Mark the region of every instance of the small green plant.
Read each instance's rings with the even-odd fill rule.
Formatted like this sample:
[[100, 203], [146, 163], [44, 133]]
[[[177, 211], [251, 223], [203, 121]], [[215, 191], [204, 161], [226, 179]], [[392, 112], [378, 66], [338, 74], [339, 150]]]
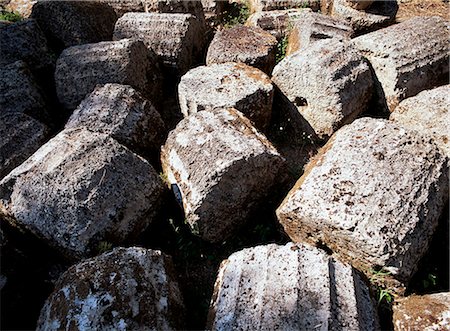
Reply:
[[21, 15], [17, 13], [13, 12], [5, 11], [6, 10], [1, 10], [0, 13], [0, 20], [12, 22], [17, 22], [22, 20], [23, 19]]
[[288, 38], [287, 36], [283, 36], [280, 40], [277, 45], [276, 60], [276, 62], [277, 64], [282, 61], [285, 57], [288, 44]]
[[432, 273], [428, 273], [427, 277], [424, 279], [422, 281], [423, 288], [426, 289], [434, 287], [437, 285], [437, 276]]
[[222, 18], [224, 28], [229, 28], [233, 27], [237, 25], [243, 25], [247, 20], [250, 15], [251, 11], [250, 12], [250, 7], [247, 1], [243, 1], [240, 3], [231, 3], [229, 9], [224, 12]]
[[112, 249], [113, 246], [112, 243], [105, 241], [100, 241], [97, 248], [99, 254], [105, 253], [106, 252]]
[[387, 304], [391, 304], [393, 300], [393, 294], [389, 289], [377, 288], [377, 299], [378, 305], [382, 304], [384, 302]]
[[159, 175], [161, 179], [166, 185], [170, 185], [170, 182], [169, 182], [167, 174], [163, 173], [165, 172], [160, 172]]

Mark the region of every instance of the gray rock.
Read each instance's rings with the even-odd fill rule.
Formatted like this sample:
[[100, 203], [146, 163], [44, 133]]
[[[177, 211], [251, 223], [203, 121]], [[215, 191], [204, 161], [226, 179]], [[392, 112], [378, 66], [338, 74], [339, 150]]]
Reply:
[[202, 24], [205, 24], [205, 17], [203, 8], [202, 1], [196, 0], [144, 0], [147, 12], [169, 13], [173, 14], [174, 13], [193, 14]]
[[22, 60], [26, 62], [30, 68], [30, 69], [39, 74], [43, 71], [52, 69], [54, 65], [54, 61], [49, 54], [46, 38], [34, 19], [29, 19], [14, 24], [6, 25], [0, 28], [0, 66], [12, 63], [18, 60]]
[[378, 318], [367, 287], [357, 272], [349, 265], [342, 263], [328, 255], [323, 251], [307, 245], [300, 244], [296, 246], [291, 243], [281, 247], [273, 244], [245, 249], [231, 255], [220, 267], [210, 308], [209, 321], [209, 328], [215, 330], [378, 330]]
[[254, 123], [257, 128], [263, 130], [267, 128], [271, 117], [274, 89], [269, 77], [261, 71], [257, 69], [241, 63], [225, 63], [198, 67], [191, 70], [182, 77], [178, 87], [179, 100], [182, 113], [186, 116], [205, 109], [222, 108], [235, 108], [241, 112]]
[[119, 18], [124, 14], [128, 12], [142, 12], [146, 11], [145, 2], [147, 1], [145, 0], [97, 0], [97, 2], [101, 2], [106, 4], [113, 8], [116, 14], [117, 18]]
[[444, 154], [450, 157], [450, 144], [449, 139], [450, 111], [450, 84], [430, 90], [424, 91], [413, 97], [403, 100], [390, 115], [390, 120], [395, 122], [403, 126], [419, 131], [425, 135], [434, 137], [435, 141]]
[[48, 1], [38, 1], [33, 7], [31, 17], [35, 19], [44, 32], [47, 38], [54, 48], [61, 50], [71, 46], [97, 42], [102, 41], [111, 40], [114, 27], [117, 17], [112, 7], [104, 3], [95, 1], [57, 0], [50, 0]]
[[156, 217], [164, 190], [163, 182], [149, 163], [109, 137], [83, 129], [62, 131], [38, 150], [25, 162], [15, 169], [0, 182], [0, 214], [14, 225], [24, 228], [44, 240], [69, 258], [76, 259], [93, 254], [98, 248], [99, 242], [103, 240], [117, 244], [138, 234]]
[[201, 2], [205, 16], [207, 19], [212, 17], [219, 16], [223, 13], [226, 7], [227, 1], [225, 0], [201, 0]]
[[270, 75], [275, 64], [275, 59], [277, 47], [277, 40], [269, 33], [257, 27], [237, 26], [232, 28], [223, 30], [216, 33], [208, 49], [206, 60], [206, 64], [233, 62], [241, 62], [259, 69]]
[[341, 41], [349, 41], [353, 34], [353, 30], [349, 23], [340, 19], [317, 13], [309, 12], [305, 12], [294, 21], [292, 30], [289, 36], [288, 45], [286, 51], [286, 55], [289, 55], [300, 49], [308, 48], [314, 42], [325, 39], [335, 39]]
[[128, 85], [111, 84], [107, 84], [102, 86], [99, 86], [85, 99], [81, 103], [69, 119], [65, 127], [67, 129], [80, 127], [84, 127], [94, 132], [103, 133], [112, 137], [119, 142], [132, 150], [137, 152], [153, 150], [159, 150], [164, 138], [165, 128], [163, 121], [151, 102], [143, 98], [140, 93]]
[[59, 279], [53, 292], [47, 300], [41, 312], [38, 323], [37, 330], [57, 330], [66, 329], [89, 330], [174, 330], [182, 328], [182, 324], [184, 307], [173, 267], [171, 258], [159, 251], [134, 247], [129, 248], [117, 248], [112, 251], [82, 262], [68, 269]]
[[31, 14], [32, 9], [33, 5], [38, 1], [36, 0], [8, 0], [8, 2], [5, 8], [7, 11], [17, 13], [20, 15], [24, 18], [28, 18]]
[[147, 13], [127, 13], [120, 18], [115, 26], [114, 35], [114, 39], [117, 40], [124, 38], [133, 38], [142, 40], [146, 46], [155, 52], [162, 61], [163, 65], [168, 69], [170, 74], [181, 75], [188, 71], [192, 66], [200, 61], [200, 55], [202, 54], [206, 38], [204, 26], [196, 17], [191, 14], [169, 14]]
[[388, 109], [392, 112], [401, 100], [413, 96], [422, 91], [448, 81], [449, 67], [449, 58], [448, 39], [449, 31], [448, 24], [444, 19], [437, 17], [416, 17], [404, 22], [354, 39], [354, 44], [370, 62], [380, 84], [380, 102], [385, 102]]
[[277, 216], [287, 233], [293, 241], [321, 242], [370, 277], [371, 271], [380, 267], [391, 273], [383, 280], [386, 285], [399, 286], [408, 282], [420, 259], [426, 251], [448, 196], [448, 165], [446, 159], [432, 140], [385, 120], [368, 118], [362, 118], [340, 129], [328, 142], [315, 158], [306, 167], [305, 172], [277, 210]]
[[430, 294], [421, 296], [413, 295], [409, 297], [396, 300], [396, 304], [393, 307], [393, 318], [394, 330], [398, 331], [405, 330], [424, 330], [428, 331], [435, 330], [450, 330], [450, 292], [443, 292], [441, 293]]
[[[356, 33], [360, 34], [376, 30], [394, 23], [398, 9], [397, 0], [392, 0], [374, 1], [369, 7], [364, 10], [361, 10], [355, 7], [355, 2], [351, 0], [333, 0], [332, 11], [332, 15], [348, 21], [351, 25]], [[359, 1], [357, 7], [361, 7], [364, 3], [363, 1]]]
[[216, 109], [214, 110], [204, 110], [189, 116], [181, 121], [171, 133], [162, 149], [161, 158], [164, 172], [172, 185], [181, 197], [186, 219], [192, 230], [206, 240], [212, 242], [219, 242], [224, 240], [239, 226], [244, 224], [250, 214], [270, 191], [272, 186], [279, 180], [280, 170], [284, 164], [284, 160], [264, 135], [257, 132], [248, 119], [234, 109]]
[[336, 40], [325, 40], [316, 42], [309, 47], [301, 50], [284, 59], [274, 69], [272, 79], [274, 83], [286, 97], [280, 101], [281, 105], [275, 105], [286, 109], [293, 108], [308, 122], [304, 125], [299, 121], [299, 131], [313, 132], [321, 139], [326, 139], [330, 136], [341, 126], [352, 121], [361, 113], [366, 110], [372, 94], [373, 82], [371, 73], [368, 65], [364, 58], [348, 43], [342, 43]]
[[0, 180], [16, 167], [26, 160], [30, 156], [45, 142], [49, 132], [48, 128], [43, 124], [24, 113], [7, 111], [2, 110], [0, 113]]
[[55, 76], [57, 94], [60, 101], [67, 109], [74, 110], [87, 94], [92, 92], [97, 84], [115, 83], [129, 85], [137, 90], [154, 103], [159, 103], [162, 87], [162, 80], [156, 55], [140, 41], [126, 39], [112, 42], [103, 42], [72, 47], [64, 50], [57, 62]]
[[296, 8], [310, 8], [313, 10], [319, 10], [320, 6], [320, 0], [249, 0], [249, 4], [252, 12], [278, 10]]

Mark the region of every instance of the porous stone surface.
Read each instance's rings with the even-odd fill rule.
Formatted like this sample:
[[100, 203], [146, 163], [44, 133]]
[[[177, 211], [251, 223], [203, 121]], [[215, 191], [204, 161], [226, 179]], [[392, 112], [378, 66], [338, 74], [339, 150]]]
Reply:
[[205, 16], [203, 8], [202, 1], [196, 0], [145, 0], [146, 12], [171, 13], [176, 13], [193, 14], [203, 25], [205, 22]]
[[216, 282], [209, 315], [209, 328], [214, 330], [378, 330], [378, 318], [367, 287], [359, 275], [352, 267], [333, 258], [323, 251], [308, 245], [290, 243], [284, 246], [272, 244], [245, 249], [233, 254], [221, 264]]
[[198, 67], [191, 70], [182, 77], [178, 87], [179, 99], [181, 110], [184, 116], [195, 113], [201, 110], [219, 108], [235, 108], [241, 112], [254, 123], [257, 128], [264, 130], [269, 124], [271, 116], [274, 89], [269, 77], [260, 70], [241, 63], [225, 63]]
[[48, 128], [43, 124], [24, 113], [1, 110], [0, 115], [0, 180], [35, 152], [45, 141], [48, 136]]
[[350, 122], [367, 109], [368, 103], [372, 95], [373, 81], [369, 66], [365, 60], [351, 45], [334, 40], [325, 40], [316, 42], [309, 47], [301, 50], [287, 57], [274, 68], [272, 80], [286, 98], [280, 99], [280, 107], [287, 109], [292, 108], [292, 112], [297, 111], [307, 123], [303, 124], [299, 121], [299, 131], [312, 132], [321, 139], [327, 139], [341, 126]]
[[133, 38], [142, 40], [148, 48], [154, 51], [171, 74], [181, 75], [188, 71], [193, 65], [200, 61], [200, 55], [202, 54], [205, 42], [205, 34], [204, 25], [193, 14], [170, 14], [148, 13], [127, 13], [120, 18], [115, 26], [114, 35], [115, 40], [126, 38]]
[[112, 137], [119, 142], [134, 151], [159, 150], [164, 138], [165, 127], [160, 115], [149, 100], [143, 99], [142, 95], [130, 86], [117, 84], [107, 84], [102, 86], [98, 86], [86, 99], [84, 99], [69, 119], [65, 127], [67, 129], [80, 127], [84, 127], [92, 131], [106, 134]]
[[307, 8], [298, 8], [294, 9], [279, 10], [267, 11], [261, 11], [253, 13], [247, 20], [246, 25], [251, 26], [258, 27], [270, 33], [279, 40], [284, 37], [289, 35], [290, 31], [291, 33], [292, 26], [297, 19], [301, 19], [303, 15], [302, 14], [306, 12], [311, 12], [311, 9]]
[[6, 6], [6, 10], [10, 12], [18, 13], [19, 14], [24, 18], [28, 18], [31, 14], [32, 9], [33, 5], [38, 1], [36, 0], [10, 0], [8, 4]]
[[11, 24], [0, 27], [0, 66], [3, 66], [19, 60], [22, 60], [26, 62], [30, 68], [38, 74], [54, 66], [54, 60], [50, 57], [46, 39], [43, 33], [37, 24], [35, 20], [29, 19], [13, 24]]
[[201, 0], [201, 3], [203, 7], [204, 14], [207, 19], [209, 18], [213, 18], [222, 14], [224, 11], [226, 7], [227, 1], [221, 0]]
[[403, 126], [419, 131], [425, 135], [434, 137], [436, 144], [440, 147], [444, 154], [450, 157], [449, 127], [450, 125], [450, 84], [430, 90], [424, 91], [413, 97], [403, 100], [390, 115], [390, 120], [395, 122]]
[[450, 330], [450, 292], [443, 292], [441, 293], [430, 294], [421, 296], [415, 295], [397, 300], [393, 307], [393, 318], [394, 330], [398, 331], [405, 330], [422, 330], [426, 331], [441, 330]]
[[374, 1], [369, 7], [364, 10], [361, 8], [355, 8], [355, 4], [360, 7], [364, 5], [365, 1], [355, 2], [351, 0], [333, 0], [332, 11], [332, 15], [343, 19], [349, 22], [356, 33], [360, 34], [376, 30], [394, 23], [398, 7], [397, 0], [392, 0]]
[[113, 9], [116, 13], [117, 18], [119, 18], [124, 14], [128, 12], [142, 12], [146, 11], [146, 4], [147, 0], [98, 0], [96, 1], [104, 3], [106, 4], [113, 8]]
[[279, 10], [295, 8], [303, 8], [307, 7], [317, 11], [320, 7], [320, 0], [249, 0], [249, 4], [252, 12], [265, 11]]
[[124, 39], [119, 41], [112, 41], [76, 46], [64, 50], [56, 63], [55, 79], [58, 98], [65, 108], [72, 110], [76, 108], [86, 95], [92, 92], [97, 84], [115, 83], [129, 85], [139, 91], [152, 102], [156, 103], [160, 100], [162, 80], [157, 58], [154, 53], [146, 48], [142, 41], [129, 39]]
[[448, 22], [439, 17], [416, 17], [390, 27], [353, 39], [354, 44], [366, 58], [370, 61], [380, 85], [380, 102], [385, 102], [388, 109], [392, 112], [401, 100], [413, 96], [422, 91], [448, 81], [449, 67], [449, 52], [448, 43], [449, 27]]
[[37, 330], [59, 330], [64, 329], [91, 330], [174, 330], [182, 328], [184, 307], [173, 267], [171, 258], [160, 251], [134, 247], [128, 248], [118, 248], [91, 259], [86, 260], [68, 269], [59, 279], [53, 292], [47, 300], [41, 311], [38, 323]]
[[353, 8], [359, 10], [363, 10], [371, 6], [372, 4], [375, 0], [347, 0], [348, 5]]
[[286, 55], [289, 55], [300, 49], [308, 48], [314, 42], [325, 39], [335, 39], [341, 41], [349, 41], [353, 34], [353, 30], [349, 23], [340, 19], [317, 13], [311, 12], [305, 12], [299, 18], [294, 21], [292, 30], [289, 35], [288, 44], [286, 51]]
[[448, 161], [436, 145], [430, 138], [404, 128], [386, 120], [369, 118], [362, 118], [340, 129], [311, 162], [307, 165], [305, 172], [277, 210], [277, 215], [286, 232], [293, 241], [321, 242], [356, 267], [370, 276], [370, 270], [376, 270], [377, 266], [389, 272], [384, 281], [396, 287], [409, 281], [420, 259], [426, 251], [444, 206], [448, 198]]
[[181, 121], [171, 133], [162, 149], [161, 156], [163, 170], [171, 184], [176, 187], [176, 191], [183, 206], [186, 220], [194, 232], [209, 242], [219, 242], [225, 240], [238, 226], [243, 225], [251, 213], [268, 193], [279, 178], [281, 168], [284, 166], [284, 160], [270, 142], [251, 125], [250, 121], [235, 109], [204, 110], [189, 116]]
[[44, 32], [48, 40], [55, 49], [60, 50], [71, 46], [97, 42], [102, 41], [111, 40], [117, 16], [112, 8], [108, 4], [96, 1], [79, 1], [71, 0], [67, 1], [61, 0], [51, 0], [49, 1], [38, 1], [33, 7], [31, 17], [35, 19]]
[[275, 64], [275, 60], [277, 47], [277, 40], [269, 33], [257, 27], [241, 26], [237, 26], [232, 28], [219, 31], [216, 33], [208, 49], [206, 59], [206, 64], [233, 62], [241, 62], [259, 69], [270, 75]]
[[83, 129], [62, 131], [38, 150], [27, 160], [14, 170], [0, 182], [0, 214], [12, 224], [28, 230], [71, 259], [76, 259], [92, 254], [97, 250], [99, 242], [103, 240], [117, 244], [138, 234], [156, 217], [164, 189], [161, 179], [149, 163], [109, 137]]

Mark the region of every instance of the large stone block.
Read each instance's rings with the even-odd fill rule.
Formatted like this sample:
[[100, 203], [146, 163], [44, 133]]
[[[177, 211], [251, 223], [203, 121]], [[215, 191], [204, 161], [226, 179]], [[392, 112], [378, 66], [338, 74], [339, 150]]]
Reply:
[[99, 86], [85, 99], [81, 103], [69, 119], [65, 127], [67, 129], [80, 127], [84, 127], [94, 132], [105, 133], [132, 150], [138, 152], [143, 152], [153, 150], [159, 150], [165, 133], [165, 127], [160, 115], [156, 110], [150, 101], [143, 98], [140, 93], [128, 85], [112, 84], [107, 84], [102, 86]]
[[390, 120], [395, 122], [403, 126], [419, 131], [425, 135], [432, 136], [439, 147], [440, 147], [444, 154], [450, 157], [449, 127], [450, 123], [450, 84], [430, 90], [424, 91], [413, 97], [403, 100], [390, 115]]
[[71, 46], [110, 40], [112, 39], [113, 30], [117, 17], [112, 7], [104, 3], [96, 1], [56, 0], [51, 0], [47, 1], [38, 1], [33, 7], [31, 17], [35, 19], [44, 32], [51, 46], [58, 50], [61, 50]]
[[448, 82], [449, 66], [449, 58], [448, 39], [449, 31], [448, 24], [444, 19], [437, 17], [417, 17], [401, 23], [354, 39], [354, 44], [370, 62], [380, 84], [380, 102], [386, 102], [388, 110], [393, 111], [401, 100], [413, 96], [423, 90], [430, 89], [439, 84]]
[[281, 168], [284, 164], [284, 160], [268, 140], [253, 127], [248, 119], [235, 109], [202, 110], [183, 119], [171, 133], [162, 149], [161, 159], [164, 171], [182, 203], [187, 221], [195, 233], [210, 242], [219, 242], [226, 239], [239, 225], [243, 225], [250, 214], [270, 191], [279, 178]]
[[129, 248], [117, 248], [112, 251], [82, 262], [68, 269], [59, 279], [53, 292], [47, 300], [41, 311], [38, 323], [37, 330], [57, 330], [73, 328], [79, 330], [174, 330], [183, 328], [184, 306], [182, 300], [171, 258], [160, 251], [133, 247]]
[[146, 12], [171, 13], [178, 13], [191, 14], [195, 16], [203, 24], [205, 24], [205, 16], [201, 0], [145, 0]]
[[191, 70], [182, 77], [178, 86], [179, 100], [182, 113], [186, 116], [205, 109], [224, 108], [235, 108], [241, 112], [254, 123], [257, 128], [264, 130], [269, 124], [271, 116], [274, 89], [269, 77], [261, 71], [257, 69], [241, 63], [226, 63], [222, 64], [214, 64], [207, 66], [198, 67]]
[[129, 85], [139, 91], [152, 102], [156, 103], [160, 100], [162, 80], [156, 55], [152, 51], [147, 49], [141, 41], [128, 39], [118, 41], [74, 46], [63, 51], [57, 62], [55, 75], [56, 87], [59, 100], [67, 109], [74, 110], [86, 96], [93, 91], [97, 84], [115, 83]]
[[307, 123], [298, 122], [298, 131], [313, 133], [322, 139], [326, 139], [330, 136], [341, 126], [352, 121], [361, 113], [367, 109], [368, 103], [372, 95], [373, 79], [367, 62], [351, 45], [334, 40], [325, 40], [316, 42], [309, 47], [301, 50], [284, 59], [274, 68], [272, 80], [286, 98], [280, 98], [280, 105], [274, 105], [288, 109], [289, 114], [298, 112]]
[[443, 293], [438, 293], [420, 296], [415, 295], [397, 300], [395, 305], [393, 307], [393, 318], [394, 330], [398, 331], [407, 330], [423, 330], [427, 331], [438, 330], [450, 330], [450, 292], [441, 292]]
[[154, 51], [171, 74], [181, 75], [188, 71], [193, 65], [199, 62], [205, 44], [206, 38], [204, 26], [201, 21], [191, 14], [169, 14], [147, 13], [127, 13], [120, 18], [115, 26], [114, 35], [115, 40], [126, 38], [135, 38], [143, 41], [147, 47]]
[[83, 129], [62, 131], [38, 150], [25, 162], [14, 170], [0, 182], [0, 214], [14, 225], [24, 228], [47, 242], [69, 258], [75, 259], [95, 253], [101, 240], [117, 244], [138, 234], [156, 217], [164, 189], [163, 183], [156, 172], [149, 163], [109, 137]]
[[118, 19], [119, 18], [124, 14], [128, 12], [142, 12], [146, 11], [146, 7], [145, 4], [147, 0], [98, 0], [96, 1], [101, 2], [106, 4], [113, 8], [116, 13]]
[[249, 0], [249, 4], [252, 12], [265, 11], [279, 10], [295, 8], [310, 8], [313, 10], [319, 10], [320, 6], [320, 0]]
[[213, 330], [378, 330], [378, 318], [367, 287], [359, 275], [352, 267], [333, 258], [321, 250], [310, 246], [289, 244], [282, 246], [272, 244], [245, 249], [233, 254], [221, 264], [215, 286], [214, 295], [211, 302], [208, 327]]
[[383, 268], [390, 273], [384, 281], [396, 285], [408, 282], [420, 259], [426, 251], [444, 206], [448, 198], [448, 162], [431, 139], [385, 120], [368, 118], [362, 118], [340, 129], [328, 142], [315, 158], [307, 165], [305, 172], [277, 210], [277, 216], [289, 236], [294, 241], [322, 242], [339, 255], [370, 276], [372, 270]]
[[341, 41], [349, 41], [353, 34], [353, 30], [349, 23], [340, 19], [317, 13], [310, 12], [306, 12], [296, 19], [292, 25], [292, 30], [289, 36], [288, 45], [286, 51], [286, 55], [289, 55], [300, 49], [308, 48], [314, 42], [325, 39], [335, 39]]
[[269, 33], [257, 27], [239, 26], [231, 28], [216, 32], [214, 38], [209, 46], [206, 58], [206, 64], [233, 62], [241, 62], [259, 69], [270, 75], [275, 64], [277, 47], [277, 40]]

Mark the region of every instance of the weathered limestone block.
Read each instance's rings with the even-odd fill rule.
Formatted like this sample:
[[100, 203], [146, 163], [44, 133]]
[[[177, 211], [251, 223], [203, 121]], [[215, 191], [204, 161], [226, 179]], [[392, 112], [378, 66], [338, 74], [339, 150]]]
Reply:
[[430, 90], [424, 91], [413, 97], [403, 100], [390, 115], [390, 120], [395, 122], [403, 126], [419, 131], [425, 135], [432, 136], [445, 155], [450, 156], [449, 128], [450, 124], [450, 84]]
[[160, 115], [156, 110], [150, 101], [143, 98], [140, 93], [128, 85], [112, 84], [107, 84], [102, 86], [98, 86], [86, 99], [84, 99], [69, 119], [65, 127], [67, 129], [80, 127], [84, 127], [94, 132], [105, 133], [132, 150], [137, 152], [151, 150], [158, 150], [163, 142], [165, 127]]
[[144, 0], [147, 12], [170, 13], [178, 13], [191, 14], [195, 16], [203, 24], [205, 24], [205, 16], [203, 8], [202, 1], [196, 0]]
[[246, 25], [260, 28], [270, 33], [279, 40], [284, 37], [289, 35], [290, 32], [295, 21], [303, 16], [302, 14], [307, 12], [311, 12], [311, 9], [307, 8], [298, 8], [296, 9], [279, 10], [271, 11], [262, 11], [256, 12], [249, 17], [246, 23]]
[[352, 267], [333, 258], [321, 250], [308, 245], [290, 243], [284, 246], [270, 245], [247, 248], [231, 255], [220, 267], [210, 308], [208, 328], [214, 330], [378, 330], [378, 318], [367, 287], [359, 275]]
[[48, 136], [48, 129], [45, 125], [25, 114], [25, 113], [6, 111], [2, 109], [0, 116], [0, 180], [16, 167], [26, 160], [30, 156], [43, 144]]
[[94, 258], [86, 260], [68, 269], [59, 279], [53, 292], [47, 300], [41, 312], [38, 323], [37, 330], [57, 330], [73, 328], [79, 330], [174, 330], [182, 328], [183, 322], [184, 307], [171, 258], [160, 251], [134, 247], [129, 248], [118, 248]]
[[105, 3], [96, 1], [56, 0], [51, 0], [47, 1], [38, 1], [33, 7], [31, 17], [35, 19], [44, 32], [47, 38], [54, 48], [60, 50], [72, 46], [103, 41], [111, 40], [115, 24], [117, 17], [112, 7]]
[[145, 47], [142, 41], [127, 39], [118, 41], [97, 43], [71, 47], [63, 51], [57, 62], [55, 75], [56, 87], [59, 100], [67, 109], [75, 109], [85, 96], [93, 91], [97, 84], [115, 83], [129, 85], [139, 91], [152, 102], [156, 103], [160, 100], [162, 80], [156, 55]]
[[249, 4], [252, 12], [265, 11], [279, 10], [295, 8], [303, 8], [307, 7], [313, 10], [319, 10], [320, 6], [320, 0], [249, 0]]
[[292, 30], [289, 36], [288, 45], [285, 55], [289, 55], [300, 49], [308, 48], [314, 42], [325, 39], [335, 39], [341, 41], [349, 41], [353, 34], [353, 30], [349, 23], [340, 19], [317, 13], [309, 12], [303, 14], [300, 18], [296, 19], [292, 26], [293, 26]]
[[205, 109], [222, 108], [234, 108], [243, 113], [246, 117], [252, 121], [257, 128], [262, 130], [266, 129], [269, 124], [271, 116], [274, 90], [273, 86], [269, 77], [260, 70], [241, 63], [225, 63], [198, 67], [191, 70], [182, 77], [178, 87], [179, 100], [182, 113], [186, 116]]
[[201, 0], [201, 3], [203, 7], [204, 14], [207, 19], [213, 17], [221, 15], [224, 11], [226, 7], [227, 1], [225, 0]]
[[20, 14], [23, 18], [28, 18], [31, 14], [32, 9], [33, 5], [38, 1], [36, 0], [10, 0], [6, 7], [5, 7], [7, 11], [16, 13]]
[[449, 56], [448, 41], [449, 29], [448, 24], [444, 19], [437, 17], [416, 17], [404, 22], [354, 39], [354, 44], [370, 62], [382, 89], [380, 98], [385, 99], [389, 110], [393, 111], [401, 100], [413, 96], [422, 91], [448, 81], [449, 67]]
[[161, 158], [164, 171], [179, 197], [183, 205], [186, 219], [193, 231], [198, 234], [205, 240], [212, 242], [219, 242], [226, 239], [237, 227], [245, 223], [249, 215], [269, 192], [279, 178], [281, 168], [284, 164], [284, 160], [268, 140], [253, 127], [248, 119], [236, 110], [226, 109], [203, 110], [182, 120], [170, 134], [162, 150]]
[[370, 271], [380, 267], [390, 272], [384, 282], [395, 285], [407, 282], [415, 270], [418, 262], [427, 250], [429, 242], [437, 225], [442, 210], [448, 198], [448, 166], [446, 158], [431, 139], [382, 119], [362, 118], [340, 129], [308, 165], [305, 172], [277, 210], [277, 217], [293, 241], [322, 242], [339, 255], [348, 260], [356, 267], [370, 276]]
[[373, 80], [368, 64], [365, 60], [351, 45], [334, 40], [325, 40], [316, 42], [309, 47], [301, 50], [284, 59], [274, 68], [272, 80], [287, 98], [281, 101], [281, 107], [294, 109], [309, 123], [299, 130], [310, 131], [306, 126], [310, 126], [320, 139], [326, 139], [330, 136], [341, 126], [352, 121], [361, 113], [366, 110], [372, 94]]
[[119, 18], [124, 14], [128, 12], [142, 12], [146, 11], [145, 4], [146, 1], [140, 0], [98, 0], [96, 1], [104, 3], [106, 4], [113, 8], [116, 13], [117, 18]]
[[29, 19], [13, 24], [7, 25], [0, 27], [0, 66], [12, 63], [19, 60], [25, 61], [31, 69], [38, 74], [54, 67], [54, 60], [50, 57], [46, 39], [43, 33], [37, 24], [35, 20]]
[[355, 2], [351, 0], [333, 0], [332, 11], [332, 15], [348, 21], [351, 25], [355, 32], [360, 34], [376, 30], [394, 23], [398, 7], [397, 0], [386, 0], [374, 1], [369, 7], [364, 10], [361, 8], [355, 8], [356, 2], [358, 7], [364, 6], [364, 1]]
[[420, 296], [415, 295], [397, 300], [395, 305], [393, 307], [393, 321], [395, 331], [408, 330], [422, 330], [426, 331], [439, 330], [450, 330], [450, 292], [441, 292], [443, 293], [438, 293]]
[[39, 149], [36, 153], [14, 170], [0, 182], [0, 214], [13, 224], [26, 229], [47, 242], [69, 258], [76, 259], [87, 256], [97, 251], [99, 242], [103, 240], [117, 244], [138, 234], [156, 217], [164, 188], [163, 184], [159, 176], [149, 163], [109, 137], [83, 129], [77, 130], [64, 130]]
[[241, 62], [260, 69], [269, 75], [275, 65], [275, 61], [277, 46], [277, 40], [269, 33], [257, 27], [237, 26], [232, 28], [223, 30], [216, 33], [208, 49], [206, 60], [206, 64], [233, 62]]
[[204, 29], [202, 24], [196, 17], [191, 14], [169, 14], [147, 13], [127, 13], [119, 19], [116, 25], [114, 33], [114, 40], [125, 38], [134, 38], [142, 40], [146, 46], [155, 52], [159, 57], [164, 65], [172, 74], [181, 75], [188, 71], [192, 66], [200, 61], [200, 56], [203, 51], [205, 40]]

